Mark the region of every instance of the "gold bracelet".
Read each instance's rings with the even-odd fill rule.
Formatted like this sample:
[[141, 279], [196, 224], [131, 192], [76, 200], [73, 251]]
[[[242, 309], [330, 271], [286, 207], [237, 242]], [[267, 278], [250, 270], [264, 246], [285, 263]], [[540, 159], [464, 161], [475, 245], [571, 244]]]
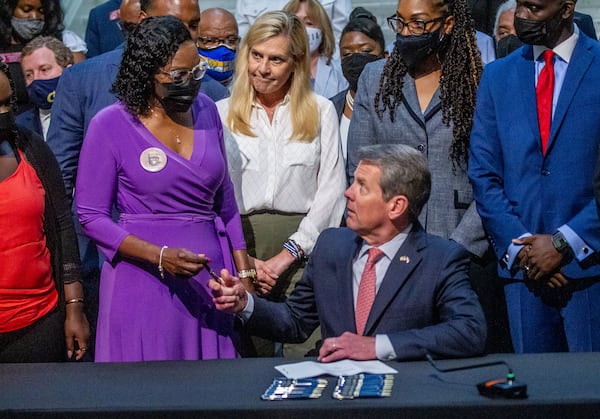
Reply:
[[252, 280], [256, 279], [257, 273], [255, 269], [253, 268], [249, 269], [244, 269], [239, 271], [238, 274], [238, 278], [241, 279], [251, 278]]
[[65, 305], [73, 304], [75, 303], [79, 303], [83, 304], [84, 303], [84, 299], [82, 298], [73, 298], [75, 299], [71, 299], [65, 302]]

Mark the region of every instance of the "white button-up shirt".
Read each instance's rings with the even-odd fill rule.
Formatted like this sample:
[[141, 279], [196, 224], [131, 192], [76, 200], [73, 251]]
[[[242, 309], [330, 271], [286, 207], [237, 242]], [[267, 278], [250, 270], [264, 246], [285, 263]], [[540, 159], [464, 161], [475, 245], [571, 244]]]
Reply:
[[343, 157], [341, 153], [338, 118], [333, 103], [316, 94], [320, 117], [320, 127], [317, 137], [309, 143], [291, 139], [292, 131], [290, 104], [288, 96], [277, 106], [271, 124], [265, 110], [258, 103], [253, 106], [249, 122], [256, 137], [230, 133], [226, 126], [226, 120], [229, 107], [229, 98], [219, 101], [217, 105], [223, 125], [230, 173], [240, 214], [245, 215], [260, 211], [275, 211], [292, 214], [306, 214], [295, 233], [290, 237], [300, 245], [306, 254], [310, 253], [320, 232], [326, 228], [339, 226], [345, 206], [344, 192], [346, 185]]

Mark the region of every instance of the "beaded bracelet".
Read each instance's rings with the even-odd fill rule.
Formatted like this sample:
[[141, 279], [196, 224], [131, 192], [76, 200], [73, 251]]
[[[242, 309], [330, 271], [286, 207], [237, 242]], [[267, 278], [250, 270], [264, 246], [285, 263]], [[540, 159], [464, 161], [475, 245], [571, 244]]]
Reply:
[[296, 260], [297, 261], [305, 261], [306, 257], [304, 251], [300, 245], [298, 243], [291, 239], [290, 239], [284, 243], [283, 246]]

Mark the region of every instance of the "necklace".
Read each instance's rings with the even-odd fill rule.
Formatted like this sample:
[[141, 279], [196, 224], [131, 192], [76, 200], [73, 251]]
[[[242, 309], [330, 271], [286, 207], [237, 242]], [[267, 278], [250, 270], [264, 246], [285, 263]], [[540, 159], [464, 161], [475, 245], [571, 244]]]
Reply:
[[[175, 137], [174, 138], [177, 145], [182, 144], [182, 140], [180, 136], [173, 128], [173, 123], [172, 123], [165, 121], [163, 116], [163, 123], [167, 122], [167, 128], [170, 134], [171, 138]], [[153, 109], [151, 109], [151, 113], [153, 118], [159, 118], [160, 115]]]
[[350, 91], [349, 89], [346, 95], [346, 102], [351, 111], [353, 112], [353, 109], [354, 99], [351, 94]]

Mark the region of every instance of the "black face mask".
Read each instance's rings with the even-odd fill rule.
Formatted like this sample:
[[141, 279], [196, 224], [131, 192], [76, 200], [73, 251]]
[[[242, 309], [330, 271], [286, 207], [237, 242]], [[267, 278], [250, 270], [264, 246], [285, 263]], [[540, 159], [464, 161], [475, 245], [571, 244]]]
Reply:
[[517, 36], [513, 34], [509, 34], [501, 39], [497, 42], [496, 55], [497, 58], [502, 58], [506, 56], [523, 45], [521, 41]]
[[349, 89], [355, 93], [357, 90], [357, 85], [359, 77], [366, 65], [381, 58], [382, 57], [367, 53], [353, 53], [342, 58], [341, 65], [343, 74], [349, 84]]
[[396, 38], [395, 47], [398, 51], [404, 63], [407, 67], [410, 73], [414, 72], [423, 61], [434, 53], [437, 53], [446, 47], [446, 41], [447, 37], [442, 34], [443, 24], [437, 31], [418, 35], [411, 35], [405, 36], [401, 34], [397, 34]]
[[0, 113], [0, 143], [8, 139], [12, 139], [15, 137], [16, 129], [15, 119], [13, 111], [10, 110], [6, 112]]
[[181, 84], [167, 83], [161, 84], [163, 97], [158, 99], [167, 113], [178, 113], [187, 112], [196, 98], [200, 88], [201, 82], [190, 77], [188, 80]]
[[554, 46], [554, 44], [560, 35], [563, 21], [562, 16], [561, 16], [563, 12], [562, 7], [555, 15], [543, 21], [537, 21], [519, 18], [515, 14], [514, 21], [514, 25], [519, 39], [524, 43], [532, 45], [537, 45]]

